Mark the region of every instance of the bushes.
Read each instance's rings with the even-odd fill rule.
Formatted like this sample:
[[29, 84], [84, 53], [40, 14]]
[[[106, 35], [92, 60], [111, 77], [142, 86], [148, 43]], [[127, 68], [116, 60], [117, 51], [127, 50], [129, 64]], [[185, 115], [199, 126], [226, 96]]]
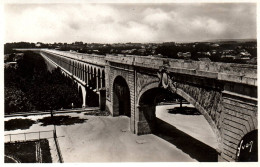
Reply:
[[25, 93], [15, 87], [5, 87], [5, 113], [9, 114], [13, 112], [26, 111], [28, 111], [32, 109], [33, 107], [32, 105], [26, 96]]

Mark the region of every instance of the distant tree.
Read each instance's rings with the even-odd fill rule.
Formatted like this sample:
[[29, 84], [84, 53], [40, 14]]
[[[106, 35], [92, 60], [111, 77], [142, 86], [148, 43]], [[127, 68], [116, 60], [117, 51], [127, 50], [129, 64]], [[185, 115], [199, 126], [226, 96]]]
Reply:
[[7, 62], [13, 62], [14, 60], [13, 59], [15, 58], [15, 54], [13, 52], [12, 54], [8, 56], [8, 58], [4, 61]]
[[35, 48], [35, 43], [23, 42], [16, 42], [18, 43], [14, 42], [16, 43], [8, 43], [4, 44], [4, 54], [14, 53], [15, 51], [12, 49], [17, 48]]
[[245, 49], [249, 52], [247, 53], [250, 53], [252, 57], [257, 57], [257, 49], [256, 48], [254, 49]]
[[171, 46], [167, 45], [162, 45], [164, 46], [159, 46], [156, 50], [157, 53], [160, 54], [161, 54], [166, 57], [171, 58], [178, 58], [177, 54], [178, 52], [178, 50], [176, 46], [172, 45]]

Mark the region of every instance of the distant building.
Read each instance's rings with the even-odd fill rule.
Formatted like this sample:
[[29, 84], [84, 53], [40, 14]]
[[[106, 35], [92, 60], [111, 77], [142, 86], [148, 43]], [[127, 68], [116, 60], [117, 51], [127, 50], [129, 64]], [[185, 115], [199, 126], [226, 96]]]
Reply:
[[246, 51], [244, 52], [240, 52], [240, 56], [243, 57], [250, 57], [252, 55]]
[[213, 44], [210, 46], [215, 47], [219, 47], [219, 44]]
[[7, 62], [4, 64], [4, 68], [17, 68], [17, 62]]
[[162, 54], [159, 54], [155, 55], [150, 55], [150, 56], [163, 58], [163, 55]]
[[99, 50], [92, 50], [93, 53], [99, 53]]
[[199, 61], [207, 62], [211, 62], [212, 61], [208, 58], [199, 58], [198, 57]]
[[186, 53], [180, 52], [178, 52], [177, 55], [180, 59], [181, 58], [187, 59], [191, 57], [191, 53], [189, 52], [184, 52]]
[[209, 52], [196, 52], [199, 54], [203, 56], [211, 56], [211, 53]]
[[83, 45], [83, 42], [76, 42], [73, 44], [78, 45]]
[[147, 49], [138, 49], [137, 51], [142, 54], [144, 54], [146, 50]]
[[232, 50], [224, 50], [223, 49], [222, 54], [230, 54], [234, 51]]
[[216, 54], [218, 52], [215, 50], [211, 50], [211, 54]]
[[232, 58], [234, 60], [235, 59], [239, 59], [238, 56], [229, 54], [224, 54], [220, 57], [223, 58]]

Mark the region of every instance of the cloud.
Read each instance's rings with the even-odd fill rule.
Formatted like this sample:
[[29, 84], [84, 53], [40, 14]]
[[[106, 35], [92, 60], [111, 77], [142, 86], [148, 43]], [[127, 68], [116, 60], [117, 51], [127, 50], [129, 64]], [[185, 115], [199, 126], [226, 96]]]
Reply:
[[7, 42], [21, 41], [38, 42], [72, 42], [76, 41], [109, 43], [120, 42], [152, 42], [175, 41], [196, 41], [212, 39], [235, 38], [256, 38], [256, 4], [205, 4], [201, 3], [199, 4], [106, 4], [36, 4], [38, 5], [28, 4], [21, 5], [9, 4], [5, 5], [5, 38]]
[[160, 9], [150, 9], [150, 8], [145, 11], [144, 12], [145, 16], [143, 20], [144, 22], [145, 23], [157, 29], [158, 30], [164, 28], [164, 26], [165, 26], [169, 23], [173, 21], [173, 19], [170, 15], [170, 14], [165, 12]]

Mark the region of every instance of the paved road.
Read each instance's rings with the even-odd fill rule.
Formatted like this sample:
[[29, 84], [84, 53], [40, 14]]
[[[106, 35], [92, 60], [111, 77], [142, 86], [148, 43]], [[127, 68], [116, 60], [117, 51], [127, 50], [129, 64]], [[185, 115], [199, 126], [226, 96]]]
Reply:
[[[59, 142], [63, 156], [64, 162], [181, 162], [212, 161], [211, 157], [206, 158], [199, 156], [201, 153], [211, 149], [208, 145], [215, 146], [214, 136], [204, 136], [212, 133], [205, 123], [205, 120], [202, 115], [192, 116], [179, 114], [168, 116], [164, 105], [161, 109], [157, 109], [157, 117], [167, 123], [171, 123], [171, 125], [165, 124], [161, 124], [164, 129], [170, 128], [169, 131], [173, 136], [164, 133], [158, 134], [153, 134], [138, 136], [129, 131], [130, 119], [124, 116], [117, 117], [105, 116], [92, 116], [84, 115], [84, 112], [80, 113], [61, 113], [56, 115], [68, 115], [74, 117], [78, 117], [82, 119], [87, 119], [84, 123], [69, 125], [56, 126]], [[44, 130], [52, 130], [54, 125], [44, 126], [40, 126], [40, 122], [38, 122], [26, 130], [19, 130], [4, 132], [7, 133], [21, 133]], [[38, 115], [37, 116], [19, 117], [23, 119], [31, 119], [36, 121], [46, 115]], [[9, 118], [5, 118], [5, 121], [15, 118]], [[54, 144], [53, 143], [50, 139], [50, 144]]]
[[168, 142], [154, 135], [148, 135], [138, 136], [130, 132], [129, 129], [130, 119], [124, 116], [119, 117], [88, 117], [88, 121], [85, 123], [67, 127], [57, 127], [58, 134], [66, 137], [59, 139], [61, 150], [63, 153], [63, 157], [65, 162], [138, 162], [149, 162], [160, 161], [158, 162], [171, 161], [175, 162], [182, 161], [188, 162], [193, 161], [197, 161]]

